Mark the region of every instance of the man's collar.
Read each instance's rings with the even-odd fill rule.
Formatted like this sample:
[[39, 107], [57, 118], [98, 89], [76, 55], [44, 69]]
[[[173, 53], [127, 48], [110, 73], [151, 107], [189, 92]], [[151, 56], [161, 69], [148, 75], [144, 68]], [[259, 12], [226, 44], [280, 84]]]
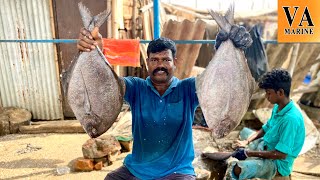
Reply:
[[[277, 115], [281, 115], [282, 116], [292, 108], [294, 103], [293, 102], [291, 99], [290, 101], [281, 111], [277, 112], [277, 114]], [[277, 111], [278, 111], [279, 105], [277, 108]]]

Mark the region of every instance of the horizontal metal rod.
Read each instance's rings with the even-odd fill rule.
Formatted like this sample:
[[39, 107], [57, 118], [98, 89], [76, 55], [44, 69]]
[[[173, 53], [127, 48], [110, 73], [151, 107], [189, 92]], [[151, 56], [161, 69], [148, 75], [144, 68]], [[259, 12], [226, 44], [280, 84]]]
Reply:
[[[177, 44], [215, 44], [216, 40], [172, 40]], [[276, 44], [278, 43], [277, 40], [265, 40], [267, 41], [263, 41], [263, 43], [268, 44]], [[152, 40], [140, 40], [140, 43], [148, 43]]]
[[[0, 43], [77, 43], [77, 39], [42, 39], [38, 40], [24, 39], [17, 39], [13, 40], [0, 40]], [[175, 40], [173, 41], [177, 44], [215, 44], [215, 40]], [[268, 44], [276, 44], [278, 43], [277, 40], [265, 40], [267, 41], [263, 41], [263, 43]], [[140, 40], [140, 43], [146, 44], [144, 43], [148, 43], [152, 40]]]
[[16, 39], [12, 40], [0, 40], [0, 43], [4, 42], [11, 43], [77, 43], [77, 39], [41, 39], [37, 40], [33, 39]]

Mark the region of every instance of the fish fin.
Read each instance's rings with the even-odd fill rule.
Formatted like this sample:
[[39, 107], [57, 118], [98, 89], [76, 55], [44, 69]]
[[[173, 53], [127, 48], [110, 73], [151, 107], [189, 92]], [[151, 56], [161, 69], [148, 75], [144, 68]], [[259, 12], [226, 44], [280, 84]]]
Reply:
[[87, 7], [85, 6], [84, 5], [81, 1], [79, 4], [78, 2], [78, 5], [80, 13], [83, 23], [84, 27], [87, 28], [88, 28], [91, 22], [93, 17], [92, 17], [91, 13]]
[[91, 107], [88, 93], [87, 88], [85, 83], [85, 79], [84, 78], [81, 69], [80, 71], [84, 85], [84, 106], [85, 114], [87, 115], [91, 115]]
[[229, 7], [225, 15], [225, 16], [227, 20], [230, 24], [234, 24], [234, 5], [235, 7], [234, 3], [234, 1]]
[[110, 16], [111, 12], [110, 10], [106, 10], [102, 12], [95, 16], [96, 17], [96, 21], [94, 26], [96, 27], [100, 27], [108, 18]]
[[216, 22], [219, 26], [219, 27], [228, 33], [230, 32], [231, 26], [229, 19], [232, 21], [233, 21], [233, 17], [230, 17], [234, 15], [234, 9], [232, 5], [229, 8], [228, 12], [227, 12], [226, 16], [222, 16], [222, 15], [216, 12], [211, 9], [208, 9], [208, 11], [212, 17]]
[[85, 89], [84, 96], [84, 107], [85, 113], [86, 115], [90, 115], [91, 113], [91, 107], [88, 94], [86, 87], [83, 88]]

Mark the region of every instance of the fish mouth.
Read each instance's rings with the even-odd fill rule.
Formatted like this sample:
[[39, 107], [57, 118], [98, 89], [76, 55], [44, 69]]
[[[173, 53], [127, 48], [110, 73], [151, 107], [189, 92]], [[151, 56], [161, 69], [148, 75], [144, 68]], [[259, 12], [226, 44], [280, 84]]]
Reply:
[[99, 124], [101, 123], [101, 119], [95, 114], [93, 113], [89, 113], [91, 114], [85, 114], [83, 120], [83, 127], [84, 129], [91, 138], [95, 138], [101, 135], [100, 131], [99, 133], [98, 130]]

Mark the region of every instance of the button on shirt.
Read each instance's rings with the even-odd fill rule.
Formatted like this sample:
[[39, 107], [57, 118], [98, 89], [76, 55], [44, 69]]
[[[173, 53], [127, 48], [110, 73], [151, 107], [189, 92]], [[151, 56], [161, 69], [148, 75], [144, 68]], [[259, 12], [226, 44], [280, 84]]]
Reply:
[[277, 167], [279, 173], [283, 176], [288, 176], [292, 172], [292, 168], [294, 160], [299, 154], [301, 150], [304, 143], [305, 137], [305, 130], [304, 121], [301, 113], [298, 108], [294, 104], [292, 99], [282, 110], [278, 112], [278, 106], [276, 103], [274, 106], [271, 117], [266, 124], [262, 127], [265, 133], [263, 137], [268, 150], [277, 150], [288, 155], [285, 159], [275, 160]]
[[194, 170], [192, 166], [192, 162], [194, 158], [194, 151], [192, 139], [192, 123], [195, 110], [199, 103], [196, 95], [195, 78], [191, 78], [180, 80], [174, 76], [171, 85], [161, 97], [153, 85], [149, 76], [146, 80], [135, 77], [125, 77], [124, 79], [126, 86], [125, 100], [130, 104], [132, 115], [133, 152], [125, 158], [124, 164], [133, 175], [140, 179], [157, 179], [175, 173], [195, 175]]

